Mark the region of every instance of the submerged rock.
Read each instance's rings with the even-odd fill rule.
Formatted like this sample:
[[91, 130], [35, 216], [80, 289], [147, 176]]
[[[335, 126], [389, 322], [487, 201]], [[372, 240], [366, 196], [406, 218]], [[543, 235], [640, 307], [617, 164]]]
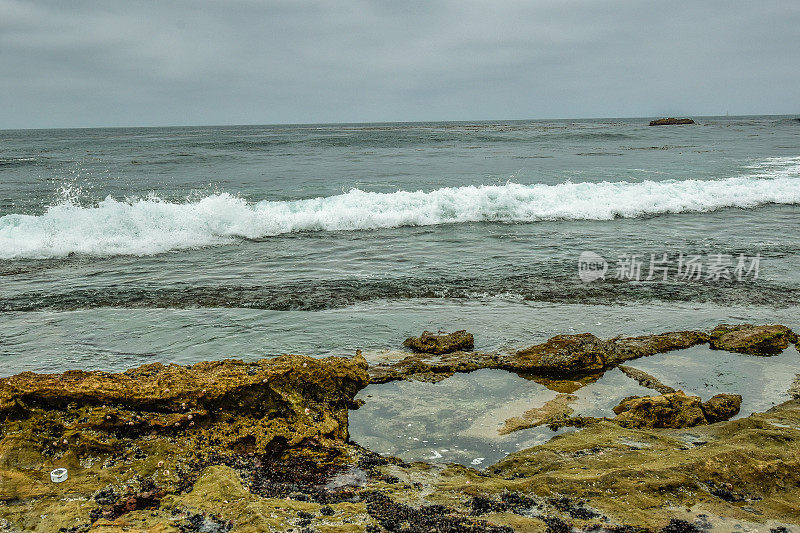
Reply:
[[695, 124], [694, 120], [687, 118], [675, 118], [671, 117], [667, 118], [652, 120], [649, 124], [650, 126], [671, 125], [678, 125]]
[[638, 382], [641, 386], [655, 390], [661, 394], [673, 393], [676, 390], [664, 384], [657, 378], [641, 370], [624, 365], [620, 365], [618, 368], [625, 374]]
[[420, 337], [410, 337], [403, 342], [403, 345], [417, 352], [436, 354], [444, 354], [462, 350], [471, 350], [474, 345], [473, 335], [464, 330], [460, 330], [449, 334], [441, 333], [435, 334], [425, 330]]
[[798, 339], [797, 335], [788, 327], [781, 325], [766, 325], [758, 326], [749, 324], [735, 325], [721, 324], [713, 329], [710, 336], [710, 348], [754, 355], [774, 355], [779, 354], [788, 347], [790, 343], [796, 343]]
[[708, 423], [713, 423], [728, 420], [739, 413], [742, 401], [741, 395], [723, 393], [714, 396], [702, 404], [702, 409]]
[[499, 435], [504, 435], [516, 431], [543, 425], [556, 423], [558, 420], [567, 418], [574, 412], [570, 404], [578, 400], [577, 396], [570, 394], [561, 393], [554, 398], [546, 402], [542, 406], [525, 411], [522, 416], [507, 419], [499, 430]]

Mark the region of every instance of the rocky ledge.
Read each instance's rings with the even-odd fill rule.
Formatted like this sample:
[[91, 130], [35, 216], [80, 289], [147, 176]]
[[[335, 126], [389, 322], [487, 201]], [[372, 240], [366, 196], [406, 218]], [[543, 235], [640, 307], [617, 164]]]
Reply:
[[[412, 379], [435, 382], [459, 372], [469, 372], [484, 368], [501, 369], [523, 374], [545, 377], [555, 380], [570, 380], [590, 378], [630, 360], [709, 343], [711, 348], [754, 355], [773, 355], [779, 353], [798, 340], [797, 335], [789, 328], [781, 325], [721, 324], [708, 333], [701, 331], [680, 331], [649, 335], [629, 337], [620, 336], [603, 340], [590, 333], [563, 335], [557, 335], [544, 342], [509, 354], [487, 353], [476, 351], [434, 351], [406, 355], [397, 360], [371, 365], [369, 369], [371, 383], [382, 383], [400, 379]], [[466, 332], [456, 332], [461, 336]], [[473, 335], [469, 335], [470, 345]]]
[[[732, 530], [789, 531], [800, 521], [800, 400], [790, 400], [763, 413], [721, 423], [739, 408], [735, 395], [720, 395], [706, 401], [672, 390], [645, 374], [635, 378], [662, 388], [663, 395], [625, 399], [614, 419], [584, 419], [583, 430], [560, 435], [546, 444], [520, 451], [483, 471], [456, 465], [411, 464], [361, 448], [348, 440], [348, 409], [359, 407], [354, 395], [369, 383], [395, 379], [442, 379], [453, 372], [485, 367], [542, 372], [540, 379], [569, 395], [569, 388], [625, 361], [709, 341], [714, 337], [697, 331], [601, 340], [589, 334], [560, 336], [533, 347], [507, 355], [460, 352], [368, 367], [364, 357], [317, 359], [292, 354], [251, 363], [231, 360], [184, 365], [146, 365], [120, 374], [75, 371], [51, 375], [25, 373], [0, 380], [0, 531], [187, 532], [263, 531], [328, 532], [511, 532], [614, 531], [619, 532]], [[566, 404], [563, 399], [536, 413], [541, 419], [552, 415]], [[65, 467], [67, 480], [52, 482], [50, 471]], [[735, 331], [753, 331], [764, 326], [742, 326]], [[762, 337], [755, 335], [752, 342], [763, 347]]]

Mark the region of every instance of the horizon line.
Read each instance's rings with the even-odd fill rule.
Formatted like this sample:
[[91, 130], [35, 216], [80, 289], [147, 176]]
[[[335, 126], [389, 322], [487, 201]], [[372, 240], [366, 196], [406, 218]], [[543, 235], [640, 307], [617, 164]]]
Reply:
[[463, 123], [519, 122], [555, 121], [622, 120], [645, 120], [661, 118], [692, 118], [701, 119], [724, 118], [767, 117], [792, 117], [800, 114], [800, 113], [791, 113], [789, 114], [755, 114], [733, 115], [675, 115], [671, 117], [659, 116], [593, 117], [537, 118], [507, 119], [466, 119], [394, 121], [348, 122], [288, 122], [266, 123], [214, 124], [155, 125], [145, 126], [76, 126], [0, 128], [0, 132], [19, 131], [83, 130], [124, 129], [192, 128], [241, 127], [309, 126], [338, 126], [378, 124], [382, 125], [395, 124]]

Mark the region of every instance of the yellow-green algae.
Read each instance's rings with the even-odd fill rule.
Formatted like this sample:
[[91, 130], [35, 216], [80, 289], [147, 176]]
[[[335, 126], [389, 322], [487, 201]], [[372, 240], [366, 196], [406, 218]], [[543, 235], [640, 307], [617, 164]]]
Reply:
[[[588, 421], [585, 428], [515, 454], [482, 472], [459, 465], [437, 466], [382, 458], [347, 442], [347, 411], [356, 393], [368, 383], [367, 365], [363, 357], [315, 359], [302, 356], [284, 356], [252, 363], [230, 360], [186, 366], [150, 364], [124, 373], [70, 372], [58, 375], [23, 374], [0, 380], [0, 531], [371, 531], [556, 531], [560, 527], [619, 529], [623, 525], [637, 528], [628, 531], [659, 531], [672, 519], [702, 519], [724, 532], [738, 525], [765, 530], [784, 524], [800, 524], [800, 399], [746, 418], [685, 429], [634, 429], [606, 420]], [[529, 351], [520, 369], [538, 361], [549, 368], [561, 357], [570, 369], [553, 382], [574, 384], [597, 372], [597, 346], [612, 347], [600, 359], [604, 368], [630, 358], [705, 341], [696, 331], [604, 341], [582, 338], [573, 346], [563, 339], [551, 344], [556, 352]], [[350, 470], [364, 475], [362, 481], [346, 487], [325, 487], [332, 474]], [[70, 479], [57, 485], [49, 480], [50, 469], [68, 467]], [[378, 380], [404, 378], [401, 367], [372, 373]], [[474, 361], [442, 368], [444, 373], [469, 369], [482, 363]], [[590, 363], [585, 372], [575, 365], [584, 360]]]

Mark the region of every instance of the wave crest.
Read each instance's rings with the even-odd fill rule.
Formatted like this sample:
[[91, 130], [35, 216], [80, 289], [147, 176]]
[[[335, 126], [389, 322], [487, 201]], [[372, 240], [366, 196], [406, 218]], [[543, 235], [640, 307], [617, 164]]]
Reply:
[[229, 243], [242, 238], [253, 239], [300, 231], [342, 231], [486, 221], [503, 222], [533, 222], [549, 220], [608, 220], [618, 217], [637, 217], [671, 213], [706, 212], [728, 207], [751, 208], [771, 203], [800, 205], [800, 178], [786, 176], [771, 178], [750, 176], [711, 180], [575, 183], [522, 185], [515, 183], [447, 188], [430, 191], [365, 192], [356, 188], [340, 195], [293, 201], [265, 201], [253, 203], [226, 193], [210, 195], [195, 201], [173, 203], [154, 197], [122, 201], [109, 197], [92, 207], [82, 207], [67, 201], [50, 207], [40, 216], [13, 214], [0, 217], [0, 259], [61, 257], [73, 253], [101, 256], [116, 255], [150, 255], [173, 250]]

